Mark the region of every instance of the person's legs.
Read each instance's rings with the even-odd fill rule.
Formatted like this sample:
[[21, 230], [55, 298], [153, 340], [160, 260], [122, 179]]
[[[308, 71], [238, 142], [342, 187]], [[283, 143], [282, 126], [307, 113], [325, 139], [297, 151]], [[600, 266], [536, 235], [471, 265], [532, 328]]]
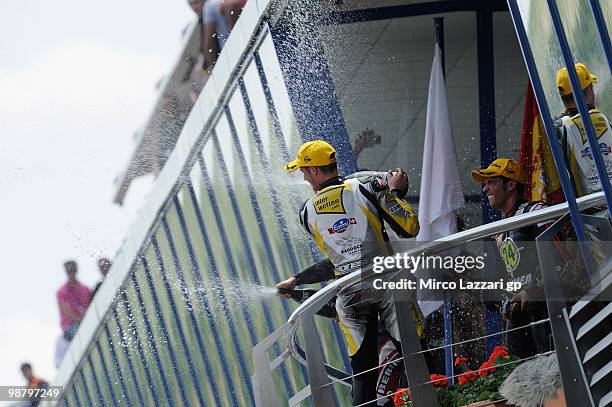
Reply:
[[[532, 334], [532, 330], [528, 326], [521, 329], [511, 331], [506, 333], [506, 341], [508, 348], [510, 354], [523, 358], [534, 355], [536, 351]], [[530, 323], [529, 315], [523, 311], [513, 312], [512, 319], [507, 321], [506, 330], [510, 330], [517, 327], [526, 325]]]
[[[352, 391], [353, 405], [359, 405], [367, 402], [372, 401], [371, 405], [376, 405], [376, 402], [372, 402], [376, 399], [376, 385], [378, 374], [378, 369], [374, 369], [378, 366], [378, 348], [377, 344], [378, 316], [377, 312], [371, 312], [367, 318], [365, 335], [361, 344], [358, 350], [351, 358], [351, 364], [354, 375], [358, 375], [353, 378], [353, 387]], [[370, 369], [371, 370], [363, 374], [358, 374]]]
[[[532, 334], [537, 354], [538, 353], [544, 353], [554, 349], [552, 334], [550, 323], [549, 322], [532, 326]], [[548, 317], [548, 310], [545, 302], [534, 302], [531, 309], [532, 315], [531, 321], [536, 322], [544, 319]]]
[[75, 322], [71, 324], [70, 324], [64, 333], [64, 337], [67, 341], [71, 341], [75, 335], [77, 331], [79, 326], [79, 322]]

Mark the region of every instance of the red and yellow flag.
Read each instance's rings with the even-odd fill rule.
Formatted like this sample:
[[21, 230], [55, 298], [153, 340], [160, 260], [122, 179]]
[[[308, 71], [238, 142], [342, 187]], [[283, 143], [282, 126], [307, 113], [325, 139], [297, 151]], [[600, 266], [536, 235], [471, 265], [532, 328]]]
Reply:
[[565, 199], [552, 154], [530, 81], [527, 87], [521, 138], [519, 161], [529, 181], [525, 186], [525, 198], [530, 201], [543, 201], [550, 205], [558, 204], [565, 201]]

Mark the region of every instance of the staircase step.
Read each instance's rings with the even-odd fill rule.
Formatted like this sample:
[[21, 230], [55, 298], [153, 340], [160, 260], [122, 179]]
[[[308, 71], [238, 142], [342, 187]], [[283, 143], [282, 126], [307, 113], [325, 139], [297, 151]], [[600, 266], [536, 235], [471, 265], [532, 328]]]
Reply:
[[612, 345], [612, 331], [610, 333], [586, 352], [584, 357], [583, 364], [585, 364], [589, 361], [594, 357], [599, 354], [604, 350], [608, 348], [609, 352]]
[[612, 406], [612, 389], [611, 391], [607, 393], [604, 397], [602, 397], [599, 403], [598, 407], [607, 407]]
[[591, 389], [592, 388], [601, 380], [612, 372], [612, 361], [610, 361], [604, 366], [596, 372], [593, 376], [590, 385]]
[[579, 329], [576, 336], [576, 340], [579, 340], [585, 335], [602, 322], [608, 319], [612, 313], [612, 301], [608, 305], [591, 318], [583, 325]]
[[583, 300], [580, 300], [573, 305], [571, 309], [570, 316], [569, 314], [570, 319], [574, 319], [587, 305], [591, 303], [592, 300], [600, 294], [608, 290], [612, 287], [612, 273], [607, 269], [598, 283], [594, 283], [597, 290], [595, 294], [590, 293], [585, 296]]

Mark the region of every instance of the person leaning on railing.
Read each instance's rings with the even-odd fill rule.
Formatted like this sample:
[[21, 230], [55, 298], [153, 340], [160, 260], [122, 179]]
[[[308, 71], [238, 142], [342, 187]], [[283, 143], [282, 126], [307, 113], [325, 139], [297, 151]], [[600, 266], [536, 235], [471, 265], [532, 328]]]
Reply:
[[[571, 86], [567, 68], [564, 67], [557, 72], [556, 79], [557, 88], [566, 109], [556, 118], [555, 123], [565, 160], [569, 170], [577, 197], [587, 195], [601, 190], [601, 186], [593, 157], [593, 153], [587, 139], [586, 131], [579, 113]], [[609, 179], [612, 179], [612, 125], [609, 119], [595, 107], [596, 97], [593, 84], [598, 82], [597, 76], [591, 73], [585, 64], [578, 62], [575, 66], [588, 108], [589, 114], [598, 139], [599, 146]]]
[[[286, 171], [291, 172], [299, 169], [316, 194], [305, 202], [300, 212], [301, 224], [323, 252], [327, 255], [331, 263], [319, 263], [307, 270], [277, 284], [277, 288], [293, 289], [296, 285], [320, 282], [340, 277], [364, 269], [373, 256], [391, 254], [382, 252], [388, 245], [389, 236], [387, 229], [400, 238], [414, 237], [420, 231], [417, 215], [404, 199], [408, 186], [408, 175], [398, 167], [397, 172], [389, 172], [386, 177], [370, 177], [347, 179], [340, 177], [337, 169], [336, 150], [325, 141], [315, 140], [302, 145], [295, 160], [285, 166]], [[340, 325], [346, 338], [353, 371], [353, 404], [358, 405], [376, 399], [376, 389], [378, 358], [377, 339], [379, 316], [386, 329], [394, 339], [396, 347], [400, 349], [398, 328], [394, 305], [390, 293], [386, 292], [382, 299], [370, 300], [362, 290], [361, 285], [342, 287], [337, 296], [336, 308]], [[422, 333], [418, 308], [413, 303], [410, 308], [417, 323], [417, 329]], [[375, 246], [378, 252], [374, 254], [368, 246]], [[358, 374], [370, 369], [368, 373]]]
[[[500, 312], [508, 330], [547, 318], [548, 314], [543, 292], [541, 272], [536, 248], [534, 242], [536, 237], [546, 229], [548, 225], [537, 224], [498, 234], [494, 237], [501, 259], [510, 280], [521, 283], [522, 288], [516, 295], [500, 298], [501, 305]], [[500, 210], [503, 218], [515, 216], [541, 209], [547, 205], [541, 202], [529, 202], [523, 198], [524, 187], [526, 177], [518, 162], [507, 158], [498, 158], [486, 168], [472, 171], [472, 178], [482, 185], [491, 207]], [[506, 340], [511, 354], [524, 358], [548, 351], [552, 349], [552, 338], [549, 324], [538, 324], [528, 328], [507, 332]]]

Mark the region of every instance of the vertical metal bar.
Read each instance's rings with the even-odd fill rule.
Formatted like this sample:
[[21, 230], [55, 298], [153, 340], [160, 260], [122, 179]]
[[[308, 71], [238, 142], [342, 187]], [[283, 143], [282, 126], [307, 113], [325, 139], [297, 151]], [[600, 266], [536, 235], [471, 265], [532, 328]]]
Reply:
[[[237, 271], [239, 266], [232, 253], [230, 243], [221, 214], [221, 209], [218, 204], [215, 191], [212, 187], [212, 183], [208, 171], [206, 164], [201, 154], [199, 157], [199, 162], [203, 181], [206, 186], [210, 201], [212, 211], [219, 229], [220, 237], [222, 242], [227, 264], [229, 268], [228, 273], [234, 281], [240, 281]], [[244, 310], [244, 316], [252, 345], [257, 344], [257, 336], [249, 310]], [[216, 135], [213, 129], [211, 132], [211, 137], [215, 138]]]
[[325, 369], [323, 356], [322, 354], [314, 321], [314, 316], [317, 310], [316, 307], [311, 306], [302, 311], [300, 316], [304, 338], [306, 338], [304, 346], [307, 362], [309, 379], [312, 397], [315, 406], [331, 406], [335, 404], [334, 401], [333, 388], [329, 385], [330, 380]]
[[72, 392], [76, 400], [77, 406], [82, 406], [82, 404], [78, 395], [75, 384], [75, 380], [73, 380], [72, 385]]
[[280, 404], [272, 375], [272, 369], [267, 354], [268, 349], [275, 344], [285, 333], [289, 324], [285, 324], [258, 343], [253, 349], [252, 355], [255, 368], [254, 378], [255, 398], [257, 407], [270, 407], [279, 406]]
[[[193, 312], [189, 312], [189, 316], [195, 332], [196, 340], [200, 349], [200, 354], [204, 364], [216, 405], [222, 405], [217, 383], [208, 357], [207, 350], [202, 339], [199, 326]], [[187, 230], [183, 212], [182, 211], [178, 197], [175, 195], [173, 199], [174, 205], [177, 215], [183, 236], [185, 240], [193, 272], [198, 268], [193, 251], [193, 248]], [[195, 282], [202, 280], [198, 269], [198, 274], [199, 278], [194, 277]], [[185, 284], [183, 275], [179, 276], [182, 285]], [[233, 383], [229, 386], [233, 391]], [[181, 270], [181, 274], [185, 271]]]
[[[201, 405], [206, 405], [205, 400], [202, 398], [203, 394], [199, 383], [201, 378], [199, 378], [194, 367], [191, 352], [187, 344], [183, 327], [176, 305], [168, 279], [168, 272], [166, 268], [162, 257], [156, 242], [153, 245], [156, 257], [166, 292], [170, 302], [173, 317], [176, 323], [180, 341], [187, 357], [187, 362], [191, 376], [191, 381], [195, 387], [198, 399]], [[176, 249], [166, 217], [164, 215], [161, 220], [163, 230], [165, 234], [171, 252], [172, 258], [176, 268], [177, 277], [179, 281], [180, 287], [185, 287], [185, 281], [182, 275], [182, 267], [178, 258]]]
[[[246, 87], [242, 78], [238, 81], [249, 123], [252, 133], [264, 171], [264, 175], [270, 188], [271, 199], [274, 203], [279, 200], [275, 189], [273, 185], [271, 165], [266, 156], [265, 151], [257, 125]], [[279, 210], [275, 207], [276, 216], [279, 223], [279, 229], [281, 233], [281, 237], [284, 243], [293, 270], [299, 270], [298, 263], [291, 243], [291, 239], [288, 234], [286, 225]]]
[[[445, 373], [448, 378], [449, 376], [449, 381], [452, 385], [454, 383], [453, 372], [453, 359], [452, 336], [452, 322], [450, 300], [446, 294], [445, 296], [443, 306], [444, 333], [445, 353]], [[435, 34], [435, 41], [440, 50], [441, 58], [442, 72], [445, 79], [445, 53], [444, 30], [444, 18], [436, 17], [434, 18]]]
[[396, 311], [396, 315], [399, 331], [402, 354], [404, 358], [404, 368], [411, 394], [411, 398], [415, 406], [437, 407], [438, 405], [436, 396], [431, 383], [427, 383], [430, 379], [429, 372], [423, 355], [421, 351], [420, 339], [416, 331], [416, 327], [410, 312], [397, 312], [397, 310], [404, 309], [409, 300], [408, 297], [408, 292], [399, 290], [392, 290], [392, 300]]
[[[111, 355], [112, 364], [116, 370], [119, 380], [123, 397], [129, 407], [132, 405], [126, 387], [121, 369], [117, 360], [114, 348], [111, 344], [110, 337], [107, 325], [105, 322], [104, 327], [106, 337], [109, 347], [109, 351]], [[105, 366], [107, 366], [107, 363], [104, 358], [103, 353], [104, 355], [98, 340], [97, 345], [98, 352]], [[108, 377], [108, 372], [105, 372], [107, 376], [107, 379], [111, 384], [110, 377]]]
[[[267, 257], [270, 265], [273, 276], [277, 282], [281, 280], [281, 279], [277, 265], [273, 255], [271, 247], [272, 247], [268, 232], [265, 224], [253, 185], [252, 179], [247, 169], [243, 166], [239, 166], [246, 180], [246, 185], [250, 200], [265, 248]], [[225, 112], [232, 136], [233, 143], [240, 162], [247, 162], [239, 140], [238, 135], [232, 115], [229, 108], [226, 107]], [[288, 319], [290, 315], [290, 311], [287, 303], [283, 301], [282, 304], [285, 315]]]
[[102, 365], [102, 371], [104, 374], [104, 378], [108, 384], [108, 388], [110, 392], [112, 401], [114, 406], [119, 406], [119, 401], [115, 393], [115, 386], [108, 373], [108, 366], [107, 362], [104, 357], [102, 350], [100, 347], [100, 341], [96, 339], [96, 352], [98, 352], [98, 356]]
[[[221, 344], [221, 336], [216, 326], [214, 317], [210, 308], [210, 304], [203, 291], [198, 290], [198, 298], [203, 305], [207, 317], [211, 335], [215, 343], [221, 363], [224, 372], [230, 372], [229, 364], [223, 350], [223, 344]], [[212, 249], [202, 214], [199, 209], [198, 200], [191, 184], [188, 184], [189, 192], [200, 231], [208, 257], [210, 260], [210, 269], [216, 274], [217, 267]], [[236, 387], [230, 373], [226, 377], [232, 402], [235, 406], [239, 405], [236, 395]], [[194, 256], [191, 261], [194, 265], [194, 273], [196, 280], [199, 284], [203, 284], [202, 276]], [[240, 349], [233, 336], [234, 346], [240, 353]], [[183, 232], [187, 235], [187, 229]], [[232, 330], [232, 335], [236, 332]], [[243, 369], [244, 367], [241, 363]]]
[[86, 359], [89, 364], [94, 384], [95, 389], [98, 396], [98, 402], [99, 400], [101, 406], [105, 405], [104, 404], [104, 401], [102, 393], [99, 384], [98, 378], [93, 365], [91, 357], [91, 354], [88, 354], [86, 358]]
[[[481, 167], [485, 167], [497, 158], [496, 139], [494, 64], [493, 26], [492, 19], [493, 14], [491, 10], [486, 4], [486, 2], [482, 2], [476, 12], [477, 26], [477, 49], [479, 108], [480, 145]], [[488, 223], [499, 219], [499, 213], [495, 210], [491, 208], [485, 194], [482, 192], [483, 213], [483, 223]]]
[[[150, 343], [159, 372], [167, 402], [171, 405], [173, 404], [173, 398], [166, 379], [167, 377], [164, 367], [160, 360], [158, 347], [156, 342], [157, 338], [152, 329], [150, 320], [145, 313], [146, 311], [140, 287], [136, 279], [135, 273], [131, 271], [130, 279], [134, 287], [138, 302], [139, 308], [132, 310], [125, 291], [122, 292], [122, 298], [127, 311], [128, 305], [132, 313], [138, 311], [144, 323], [147, 338], [151, 338]], [[150, 374], [150, 370], [156, 368], [149, 365], [146, 361], [144, 350], [137, 329], [132, 330], [136, 338], [137, 348], [141, 353], [143, 362], [145, 366], [145, 372], [148, 381], [152, 384], [153, 382]], [[145, 267], [145, 263], [143, 262], [144, 273], [149, 274], [148, 266]], [[154, 393], [157, 389], [152, 385]]]
[[556, 250], [551, 250], [551, 246], [555, 237], [565, 224], [565, 216], [555, 223], [546, 231], [535, 240], [541, 267], [547, 306], [554, 343], [567, 405], [572, 406], [593, 406], [593, 401], [587, 383], [579, 355], [574, 351], [575, 347], [571, 329], [567, 326], [564, 316], [564, 310], [567, 306], [566, 297], [562, 287], [558, 273], [555, 267], [558, 263]]
[[[555, 0], [547, 0], [553, 24], [568, 72], [575, 101], [583, 123], [584, 128], [587, 136], [606, 201], [608, 212], [612, 219], [612, 187], [610, 183], [598, 140], [597, 134], [591, 119], [586, 102], [585, 96], [575, 69], [574, 62]], [[589, 269], [590, 274], [594, 269]]]
[[90, 396], [90, 392], [87, 383], [83, 374], [83, 367], [82, 365], [76, 369], [80, 370], [79, 371], [78, 374], [80, 378], [83, 385], [84, 392], [88, 407], [89, 406], [94, 406], [94, 404]]
[[563, 155], [557, 139], [555, 129], [542, 86], [527, 34], [523, 25], [520, 11], [518, 7], [517, 0], [507, 0], [527, 68], [538, 105], [539, 109], [556, 167], [563, 189], [580, 246], [582, 256], [588, 271], [593, 270], [594, 263], [590, 249], [587, 244], [587, 239], [582, 218], [578, 206], [576, 202], [576, 198]]
[[[151, 394], [155, 402], [157, 402], [157, 389], [153, 384], [153, 379], [151, 375], [154, 369], [147, 360], [138, 329], [134, 329], [133, 331], [136, 344], [136, 351], [142, 359], [142, 363], [144, 367], [145, 375], [152, 388]], [[154, 338], [151, 330], [148, 324], [149, 323], [147, 315], [144, 312], [144, 305], [138, 296], [138, 304], [142, 307], [140, 308], [132, 307], [128, 298], [125, 289], [121, 293], [121, 299], [126, 312], [134, 317], [135, 313], [140, 313], [140, 317], [145, 323], [145, 330], [147, 334], [146, 338]], [[171, 403], [172, 397], [166, 383], [166, 379], [164, 375], [162, 366], [157, 353], [157, 346], [153, 339], [152, 344], [154, 351], [155, 361], [159, 367], [161, 379], [165, 386], [165, 389], [169, 391], [166, 395]], [[140, 287], [137, 282], [133, 272], [132, 271], [130, 278], [131, 283], [134, 285], [134, 290], [137, 294], [140, 290]]]
[[[174, 349], [173, 342], [169, 340], [168, 330], [168, 326], [160, 306], [158, 296], [153, 283], [151, 270], [146, 259], [142, 255], [141, 260], [145, 273], [144, 272], [146, 279], [153, 302], [155, 313], [159, 320], [164, 336], [167, 341], [167, 348], [171, 359], [173, 372], [177, 382], [178, 382], [179, 392], [183, 405], [187, 405], [189, 402], [185, 390], [184, 382], [187, 378], [183, 378], [178, 369], [178, 360]], [[160, 274], [163, 274], [162, 269], [163, 265], [160, 261], [161, 255], [155, 235], [151, 236], [151, 243], [154, 250], [157, 261], [160, 268]]]
[[[242, 371], [245, 372], [245, 381], [249, 391], [248, 395], [251, 400], [251, 405], [256, 403], [253, 397], [253, 386], [250, 375], [246, 374], [249, 370], [244, 353], [238, 339], [238, 335], [232, 314], [227, 305], [228, 303], [222, 285], [218, 290], [221, 297], [221, 305], [226, 316], [234, 345]], [[217, 203], [204, 158], [201, 153], [198, 157], [198, 162], [203, 183], [207, 193], [219, 230], [222, 233], [223, 247], [229, 268], [234, 264], [229, 248], [220, 215], [219, 206]], [[198, 220], [208, 248], [211, 243], [203, 223]], [[216, 260], [211, 266], [211, 272], [215, 274], [219, 279], [219, 272]], [[251, 344], [256, 344], [256, 337], [251, 337]], [[213, 260], [212, 251], [212, 245], [208, 256]], [[194, 201], [194, 205], [198, 202]]]
[[[251, 272], [251, 279], [256, 285], [261, 285], [261, 280], [257, 273], [257, 269], [252, 251], [248, 241], [248, 235], [238, 206], [237, 201], [229, 175], [229, 171], [226, 165], [221, 149], [220, 143], [216, 133], [212, 131], [211, 137], [221, 171], [220, 171], [224, 178], [223, 183], [227, 186], [227, 190], [236, 222], [241, 235], [243, 239], [243, 245]], [[274, 332], [274, 324], [271, 318], [270, 311], [265, 301], [262, 306], [266, 323], [268, 329], [268, 333]], [[281, 369], [281, 376], [287, 392], [291, 392], [293, 388], [287, 375], [286, 371], [283, 366]]]
[[[136, 372], [134, 369], [134, 365], [132, 362], [132, 355], [128, 351], [126, 346], [119, 345], [123, 350], [123, 352], [128, 363], [128, 367], [130, 370], [130, 374], [133, 382], [136, 389], [136, 394], [141, 406], [145, 406], [146, 405], [142, 397], [142, 393], [140, 390], [140, 385], [136, 376]], [[125, 339], [125, 334], [121, 325], [121, 322], [117, 313], [117, 308], [113, 308], [113, 316], [115, 320], [115, 324], [117, 325], [117, 329], [119, 329], [119, 336], [122, 341], [124, 337]], [[115, 306], [118, 307], [119, 305]]]
[[600, 4], [598, 0], [590, 0], [590, 4], [599, 33], [602, 44], [606, 57], [611, 74], [612, 72], [612, 46], [607, 27], [604, 18]]

